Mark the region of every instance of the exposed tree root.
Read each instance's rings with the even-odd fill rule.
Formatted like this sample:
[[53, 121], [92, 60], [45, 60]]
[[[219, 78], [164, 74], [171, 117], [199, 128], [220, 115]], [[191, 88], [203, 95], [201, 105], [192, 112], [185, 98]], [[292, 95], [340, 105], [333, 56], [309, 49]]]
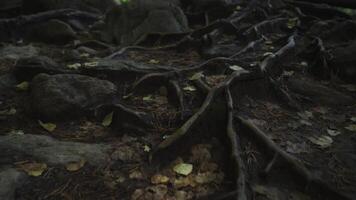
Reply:
[[318, 189], [315, 191], [322, 191], [329, 194], [338, 199], [343, 200], [351, 200], [352, 198], [346, 196], [336, 191], [321, 179], [316, 176], [305, 167], [303, 163], [294, 157], [283, 150], [276, 144], [260, 129], [250, 120], [242, 117], [241, 116], [237, 116], [238, 121], [242, 126], [247, 128], [252, 136], [255, 139], [269, 150], [274, 153], [275, 156], [269, 166], [266, 168], [270, 169], [264, 171], [269, 171], [272, 166], [275, 162], [277, 156], [290, 167], [290, 169], [300, 176], [305, 182], [308, 190], [312, 191], [312, 189]]
[[239, 137], [235, 131], [234, 124], [233, 110], [234, 110], [233, 104], [233, 100], [231, 94], [230, 89], [227, 87], [225, 91], [226, 93], [227, 104], [228, 110], [227, 133], [227, 137], [230, 143], [231, 147], [231, 154], [237, 178], [236, 183], [237, 191], [237, 195], [236, 199], [239, 200], [247, 200], [246, 189], [246, 172], [244, 162], [241, 157], [241, 145]]

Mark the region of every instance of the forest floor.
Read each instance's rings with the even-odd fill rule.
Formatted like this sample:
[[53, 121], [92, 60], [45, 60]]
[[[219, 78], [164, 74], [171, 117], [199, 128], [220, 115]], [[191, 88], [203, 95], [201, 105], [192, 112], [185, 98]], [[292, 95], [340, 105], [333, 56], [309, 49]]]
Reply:
[[[22, 41], [1, 43], [0, 51], [0, 199], [30, 200], [35, 199], [64, 199], [68, 200], [91, 199], [140, 199], [145, 200], [176, 199], [238, 199], [275, 200], [356, 199], [356, 89], [354, 72], [336, 68], [342, 65], [356, 65], [356, 59], [347, 51], [356, 52], [356, 36], [346, 29], [356, 30], [355, 21], [330, 8], [322, 11], [339, 14], [338, 18], [325, 17], [325, 13], [314, 12], [304, 15], [302, 11], [287, 6], [282, 8], [289, 13], [260, 4], [261, 11], [243, 4], [235, 8], [238, 14], [229, 16], [230, 23], [224, 24], [205, 33], [213, 37], [217, 35], [218, 42], [195, 46], [196, 38], [169, 48], [160, 43], [168, 36], [147, 38], [154, 41], [154, 47], [133, 46], [128, 48], [117, 48], [113, 45], [90, 40], [86, 34], [81, 35], [73, 42], [63, 45]], [[238, 32], [231, 30], [231, 24], [239, 27]], [[181, 34], [178, 38], [186, 39], [188, 34]], [[198, 34], [196, 30], [188, 36]], [[334, 56], [327, 57], [325, 51]]]

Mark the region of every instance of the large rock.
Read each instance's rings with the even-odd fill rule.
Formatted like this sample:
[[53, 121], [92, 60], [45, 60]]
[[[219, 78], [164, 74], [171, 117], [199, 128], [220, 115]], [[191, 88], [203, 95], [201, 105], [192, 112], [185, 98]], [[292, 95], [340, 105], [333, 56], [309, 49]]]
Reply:
[[0, 155], [12, 153], [13, 157], [17, 156], [21, 157], [25, 156], [29, 157], [34, 158], [40, 162], [43, 162], [50, 165], [65, 165], [70, 162], [76, 162], [81, 160], [85, 160], [88, 163], [94, 166], [99, 166], [106, 165], [110, 158], [110, 154], [113, 150], [110, 144], [90, 144], [77, 142], [63, 141], [58, 140], [48, 136], [27, 134], [22, 135], [12, 134], [0, 136]]
[[23, 46], [19, 46], [7, 45], [5, 46], [0, 48], [0, 59], [5, 59], [16, 60], [30, 58], [39, 54], [39, 52], [37, 48], [31, 45]]
[[98, 105], [111, 102], [115, 95], [117, 90], [116, 86], [111, 82], [83, 75], [69, 74], [50, 75], [46, 74], [39, 74], [32, 80], [31, 87], [31, 91], [32, 107], [35, 113], [40, 115], [41, 117], [49, 119], [55, 119], [72, 116], [77, 116], [90, 109]]
[[119, 44], [124, 45], [132, 45], [139, 42], [147, 36], [147, 35], [155, 33], [162, 34], [174, 34], [189, 31], [189, 29], [186, 17], [183, 12], [174, 0], [169, 0], [165, 1], [161, 0], [132, 0], [127, 3], [113, 7], [106, 15], [105, 21], [106, 25], [106, 29], [104, 32], [104, 39], [108, 41], [114, 41]]
[[330, 67], [334, 70], [335, 74], [339, 76], [344, 81], [352, 83], [356, 83], [356, 56], [355, 58], [356, 52], [356, 40], [355, 40], [345, 47], [339, 47], [332, 50], [331, 51], [332, 57], [329, 61]]
[[75, 39], [76, 37], [76, 33], [71, 27], [71, 26], [59, 20], [54, 19], [36, 25], [32, 25], [28, 27], [28, 29], [25, 34], [25, 38], [28, 40], [32, 41], [49, 43], [56, 44], [65, 44]]
[[14, 169], [10, 168], [3, 168], [5, 169], [0, 169], [0, 199], [3, 200], [14, 200], [15, 198], [14, 196], [16, 189], [20, 187], [26, 179], [26, 175], [22, 172], [20, 172]]
[[84, 11], [100, 13], [98, 12], [105, 12], [106, 9], [114, 4], [113, 0], [84, 0], [86, 1], [80, 0], [22, 0], [23, 2], [23, 7], [25, 11], [30, 13], [47, 11], [50, 10], [62, 9], [69, 8], [76, 9]]

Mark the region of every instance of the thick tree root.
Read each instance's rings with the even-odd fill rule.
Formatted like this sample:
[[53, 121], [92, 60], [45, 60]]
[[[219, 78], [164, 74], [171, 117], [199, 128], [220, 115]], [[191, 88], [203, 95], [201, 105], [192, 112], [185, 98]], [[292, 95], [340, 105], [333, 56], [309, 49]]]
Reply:
[[230, 143], [231, 147], [231, 154], [237, 178], [236, 183], [237, 191], [237, 195], [236, 199], [239, 200], [247, 200], [246, 189], [246, 172], [244, 162], [241, 157], [241, 145], [239, 137], [235, 131], [234, 124], [233, 110], [234, 110], [233, 104], [233, 100], [231, 94], [230, 89], [227, 87], [225, 91], [226, 93], [227, 105], [228, 109], [227, 130], [227, 137]]

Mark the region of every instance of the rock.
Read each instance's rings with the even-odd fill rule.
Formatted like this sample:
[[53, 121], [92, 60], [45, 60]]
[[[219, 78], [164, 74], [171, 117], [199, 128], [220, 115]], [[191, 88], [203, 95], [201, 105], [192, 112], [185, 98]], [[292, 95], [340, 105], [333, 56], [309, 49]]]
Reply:
[[18, 60], [15, 66], [15, 72], [14, 70], [16, 77], [20, 80], [30, 80], [35, 76], [41, 73], [53, 74], [64, 73], [68, 72], [70, 71], [61, 66], [50, 58], [45, 56], [35, 56], [33, 57], [26, 58], [20, 59]]
[[14, 85], [18, 84], [17, 83], [17, 80], [13, 74], [7, 73], [9, 74], [0, 75], [0, 95], [2, 95], [8, 92], [9, 89], [13, 89]]
[[289, 79], [287, 84], [289, 89], [292, 91], [305, 96], [307, 97], [316, 103], [338, 106], [343, 105], [351, 105], [355, 103], [355, 100], [351, 97], [345, 94], [335, 90], [327, 87], [311, 79], [298, 77], [300, 78], [291, 78]]
[[82, 75], [70, 74], [61, 74], [57, 75], [39, 74], [32, 80], [31, 87], [31, 98], [33, 111], [42, 117], [49, 119], [55, 119], [72, 116], [77, 116], [88, 110], [105, 103], [111, 102], [114, 97], [117, 90], [116, 86], [112, 83], [108, 81]]
[[23, 59], [29, 58], [38, 55], [38, 49], [35, 47], [31, 45], [23, 46], [19, 46], [7, 45], [7, 46], [0, 48], [0, 59], [10, 59], [14, 60]]
[[4, 169], [0, 169], [0, 199], [3, 200], [13, 200], [15, 199], [14, 195], [15, 195], [16, 188], [20, 187], [27, 177], [24, 173], [11, 168], [6, 168]]
[[330, 59], [329, 64], [332, 69], [338, 77], [343, 80], [350, 83], [356, 83], [356, 56], [355, 58], [356, 52], [356, 40], [355, 40], [347, 46], [345, 47], [340, 47], [336, 48], [331, 51], [332, 55], [333, 55], [331, 61]]
[[51, 10], [53, 10], [69, 8], [96, 13], [105, 12], [107, 8], [113, 6], [114, 4], [113, 0], [84, 0], [86, 1], [80, 0], [23, 0], [23, 6], [24, 10], [28, 13], [41, 12]]
[[161, 34], [172, 34], [181, 33], [189, 31], [187, 19], [182, 10], [173, 1], [151, 0], [132, 0], [125, 4], [115, 6], [107, 13], [105, 19], [106, 29], [103, 35], [104, 39], [108, 41], [114, 41], [119, 44], [124, 45], [132, 45], [138, 43], [144, 39], [147, 35], [156, 33]]
[[54, 19], [35, 25], [30, 25], [27, 29], [26, 33], [25, 34], [25, 40], [40, 42], [56, 44], [65, 44], [75, 39], [76, 37], [76, 32], [69, 25], [64, 22], [59, 20]]
[[71, 162], [75, 162], [83, 160], [94, 166], [102, 166], [106, 164], [109, 159], [109, 154], [112, 150], [110, 145], [106, 144], [89, 144], [77, 142], [64, 141], [60, 141], [48, 136], [40, 135], [35, 135], [27, 134], [21, 135], [11, 134], [9, 135], [0, 136], [0, 155], [6, 154], [6, 152], [12, 152], [12, 156], [29, 156], [41, 162], [51, 165], [65, 165]]

